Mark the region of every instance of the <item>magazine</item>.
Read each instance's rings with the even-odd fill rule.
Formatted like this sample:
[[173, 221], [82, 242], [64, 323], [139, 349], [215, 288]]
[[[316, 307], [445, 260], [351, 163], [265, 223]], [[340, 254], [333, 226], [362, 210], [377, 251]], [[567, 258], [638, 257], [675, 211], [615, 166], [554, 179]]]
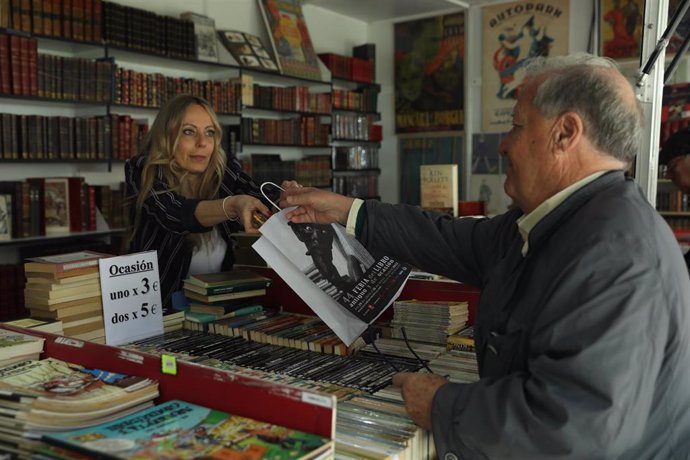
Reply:
[[272, 424], [230, 414], [177, 400], [172, 400], [111, 422], [85, 429], [44, 435], [43, 440], [51, 444], [104, 458], [121, 459], [167, 458], [268, 459], [301, 459], [314, 458], [332, 451], [332, 441], [326, 438]]
[[410, 267], [385, 256], [375, 260], [355, 238], [348, 235], [343, 227], [337, 224], [295, 224], [287, 221], [285, 215], [291, 208], [287, 208], [274, 215], [259, 228], [262, 236], [253, 246], [257, 253], [264, 258], [285, 281], [338, 336], [347, 346], [351, 345], [392, 303], [399, 295], [410, 273]]

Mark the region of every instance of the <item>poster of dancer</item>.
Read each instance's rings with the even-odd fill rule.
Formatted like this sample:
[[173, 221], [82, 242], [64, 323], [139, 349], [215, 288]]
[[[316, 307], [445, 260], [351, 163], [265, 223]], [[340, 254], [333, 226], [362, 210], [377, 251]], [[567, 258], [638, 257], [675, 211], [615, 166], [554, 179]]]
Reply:
[[545, 56], [564, 55], [569, 52], [569, 0], [546, 0], [538, 2], [522, 1], [482, 7], [482, 42], [485, 50], [482, 68], [482, 132], [503, 132], [510, 129], [512, 109], [515, 102], [516, 92], [524, 77], [524, 67], [528, 59], [535, 56]]
[[601, 0], [600, 25], [601, 55], [617, 60], [634, 59], [639, 58], [641, 43], [644, 0]]

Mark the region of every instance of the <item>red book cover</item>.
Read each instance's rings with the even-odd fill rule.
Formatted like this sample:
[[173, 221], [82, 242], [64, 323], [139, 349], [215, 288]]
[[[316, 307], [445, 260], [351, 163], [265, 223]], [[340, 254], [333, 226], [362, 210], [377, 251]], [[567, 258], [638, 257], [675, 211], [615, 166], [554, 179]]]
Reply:
[[94, 186], [88, 185], [88, 231], [97, 231], [96, 218], [96, 189]]
[[62, 0], [62, 9], [61, 13], [62, 25], [62, 38], [73, 38], [72, 21], [72, 0]]
[[21, 37], [14, 35], [9, 36], [10, 51], [11, 85], [11, 93], [18, 95], [22, 94], [22, 87], [21, 60]]
[[20, 53], [19, 57], [20, 67], [20, 73], [22, 81], [20, 94], [25, 95], [30, 95], [30, 57], [31, 39], [27, 37], [19, 37]]
[[0, 34], [0, 93], [9, 94], [12, 92], [12, 77], [10, 69], [11, 68], [10, 49], [10, 37], [6, 34]]
[[28, 94], [34, 96], [38, 95], [38, 62], [37, 39], [27, 39], [26, 38], [28, 72], [28, 77], [25, 81], [25, 86], [28, 79]]

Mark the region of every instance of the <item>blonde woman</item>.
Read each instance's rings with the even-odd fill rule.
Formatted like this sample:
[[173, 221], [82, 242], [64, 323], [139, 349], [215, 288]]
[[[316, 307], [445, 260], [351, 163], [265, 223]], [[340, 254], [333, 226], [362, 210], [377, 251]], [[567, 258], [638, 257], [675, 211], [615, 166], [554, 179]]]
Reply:
[[[173, 293], [181, 289], [182, 280], [191, 274], [216, 272], [231, 269], [234, 261], [231, 233], [242, 230], [257, 232], [252, 223], [253, 213], [270, 216], [268, 204], [251, 178], [242, 171], [239, 162], [234, 158], [228, 158], [220, 145], [221, 128], [213, 110], [205, 99], [189, 95], [178, 95], [169, 101], [158, 114], [145, 141], [140, 154], [128, 160], [125, 166], [127, 193], [132, 203], [130, 213], [133, 224], [130, 252], [157, 250], [163, 307], [170, 307]], [[298, 186], [293, 180], [282, 183], [283, 188]]]

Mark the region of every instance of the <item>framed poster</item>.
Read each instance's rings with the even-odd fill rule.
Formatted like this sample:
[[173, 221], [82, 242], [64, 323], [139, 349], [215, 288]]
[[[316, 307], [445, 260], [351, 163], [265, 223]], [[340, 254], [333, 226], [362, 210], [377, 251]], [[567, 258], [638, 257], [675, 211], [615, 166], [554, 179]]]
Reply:
[[644, 0], [601, 0], [600, 23], [600, 40], [601, 44], [600, 55], [619, 60], [639, 58], [642, 38], [642, 26], [644, 6]]
[[295, 77], [321, 80], [321, 76], [318, 58], [312, 43], [301, 8], [301, 0], [257, 0], [268, 31], [273, 50], [283, 74]]
[[441, 164], [458, 164], [458, 196], [462, 197], [462, 178], [463, 139], [461, 135], [432, 136], [401, 138], [399, 142], [400, 186], [400, 203], [420, 205], [420, 165]]
[[465, 26], [463, 13], [454, 14], [399, 23], [394, 24], [395, 67], [395, 119], [396, 133], [403, 133], [462, 130], [464, 125], [463, 103], [464, 99], [464, 62]]
[[566, 55], [569, 51], [569, 0], [546, 0], [538, 2], [522, 1], [482, 7], [482, 42], [484, 47], [482, 69], [482, 132], [504, 132], [510, 129], [512, 112], [515, 101], [517, 89], [524, 79], [524, 67], [530, 57], [541, 56]]

